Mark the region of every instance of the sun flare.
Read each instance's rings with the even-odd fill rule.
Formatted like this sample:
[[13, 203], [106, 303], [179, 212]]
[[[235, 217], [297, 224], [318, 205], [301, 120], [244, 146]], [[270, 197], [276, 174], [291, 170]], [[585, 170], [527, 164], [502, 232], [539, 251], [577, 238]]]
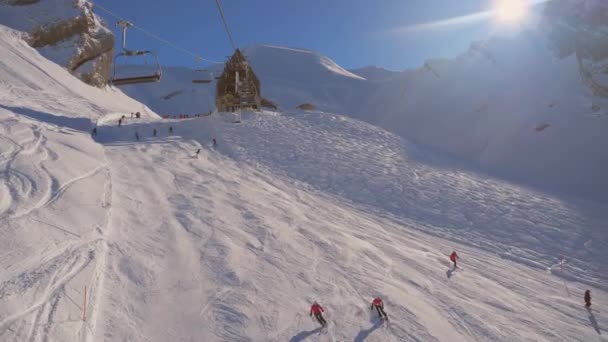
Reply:
[[526, 0], [496, 0], [495, 3], [495, 10], [494, 8], [496, 19], [497, 21], [503, 23], [516, 23], [524, 19], [527, 13], [528, 5]]

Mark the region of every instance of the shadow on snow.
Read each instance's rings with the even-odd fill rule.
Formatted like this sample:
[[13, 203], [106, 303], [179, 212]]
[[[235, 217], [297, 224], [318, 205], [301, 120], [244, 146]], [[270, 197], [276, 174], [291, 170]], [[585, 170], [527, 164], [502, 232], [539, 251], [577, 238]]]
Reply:
[[357, 335], [354, 340], [356, 342], [362, 342], [366, 340], [373, 332], [383, 325], [384, 321], [382, 320], [377, 320], [371, 328], [361, 330]]
[[42, 112], [23, 107], [13, 107], [4, 105], [0, 105], [0, 107], [16, 114], [24, 116], [47, 123], [80, 131], [89, 131], [93, 126], [91, 119], [80, 117], [69, 117]]

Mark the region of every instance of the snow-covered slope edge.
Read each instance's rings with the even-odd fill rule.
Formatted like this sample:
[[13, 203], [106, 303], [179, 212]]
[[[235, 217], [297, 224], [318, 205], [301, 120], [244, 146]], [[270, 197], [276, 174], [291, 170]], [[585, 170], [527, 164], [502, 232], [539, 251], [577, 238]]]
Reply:
[[[21, 39], [21, 33], [0, 25], [0, 273], [0, 341], [30, 341], [49, 340], [72, 341], [90, 339], [95, 328], [96, 313], [105, 262], [109, 210], [112, 200], [110, 172], [103, 148], [91, 140], [89, 133], [95, 122], [101, 117], [118, 117], [130, 111], [141, 111], [145, 117], [158, 117], [143, 105], [117, 91], [100, 89], [86, 85], [70, 74], [62, 67], [47, 60]], [[86, 321], [83, 321], [83, 302], [85, 285], [87, 289]]]

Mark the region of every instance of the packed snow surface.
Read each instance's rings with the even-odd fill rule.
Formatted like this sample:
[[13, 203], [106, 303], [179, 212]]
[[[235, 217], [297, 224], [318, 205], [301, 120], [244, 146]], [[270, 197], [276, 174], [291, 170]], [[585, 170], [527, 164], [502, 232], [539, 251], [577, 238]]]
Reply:
[[[0, 341], [545, 341], [606, 341], [608, 320], [602, 305], [608, 301], [606, 205], [542, 193], [489, 177], [374, 126], [344, 116], [327, 113], [281, 112], [246, 113], [238, 125], [226, 113], [188, 120], [164, 120], [120, 92], [88, 87], [23, 43], [14, 32], [0, 26], [0, 141]], [[321, 329], [308, 316], [309, 306], [315, 299], [326, 308], [329, 329]], [[373, 295], [384, 298], [390, 323], [379, 322], [369, 306]], [[593, 311], [584, 309], [581, 296], [586, 288], [592, 289]], [[457, 250], [462, 268], [453, 270], [446, 255]], [[131, 119], [129, 112], [144, 112], [143, 119]], [[97, 137], [89, 134], [96, 121]], [[119, 128], [118, 119], [125, 113], [127, 117]], [[564, 256], [563, 273], [558, 261]]]

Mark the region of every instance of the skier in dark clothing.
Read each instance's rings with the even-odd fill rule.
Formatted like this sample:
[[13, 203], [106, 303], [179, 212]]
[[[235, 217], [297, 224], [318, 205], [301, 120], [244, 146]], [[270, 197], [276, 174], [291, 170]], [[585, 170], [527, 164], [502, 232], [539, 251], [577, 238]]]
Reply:
[[122, 118], [120, 118], [118, 122], [118, 123], [119, 128], [122, 124]]
[[169, 128], [169, 133], [173, 133], [173, 128], [171, 125]]
[[93, 137], [97, 136], [97, 127], [94, 127], [92, 131], [92, 135]]
[[153, 129], [153, 136], [156, 136], [157, 134], [157, 130], [155, 129]]
[[587, 289], [584, 295], [585, 307], [590, 308], [591, 304], [591, 298], [590, 291], [591, 290]]
[[312, 305], [310, 311], [310, 316], [312, 317], [313, 315], [322, 326], [326, 326], [327, 322], [324, 318], [322, 314], [324, 311], [323, 307], [320, 305], [315, 301]]
[[376, 309], [380, 318], [388, 319], [388, 317], [384, 309], [383, 301], [378, 297], [377, 297], [373, 299], [372, 302], [370, 310]]
[[217, 142], [215, 138], [213, 138], [212, 141], [212, 146], [215, 147], [217, 146]]
[[459, 257], [455, 251], [453, 251], [453, 252], [450, 256], [450, 260], [453, 262], [454, 266], [454, 268], [457, 268], [457, 261], [459, 258]]

